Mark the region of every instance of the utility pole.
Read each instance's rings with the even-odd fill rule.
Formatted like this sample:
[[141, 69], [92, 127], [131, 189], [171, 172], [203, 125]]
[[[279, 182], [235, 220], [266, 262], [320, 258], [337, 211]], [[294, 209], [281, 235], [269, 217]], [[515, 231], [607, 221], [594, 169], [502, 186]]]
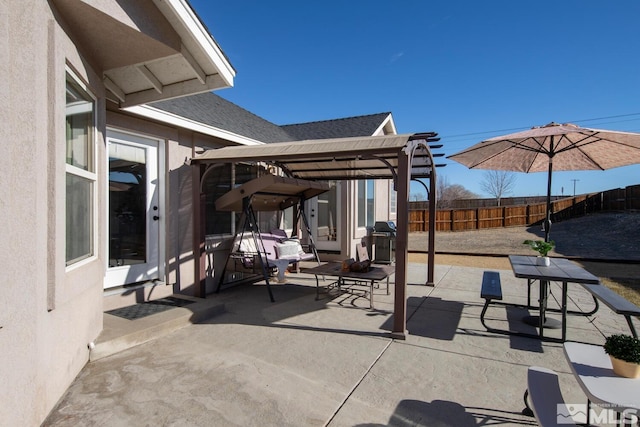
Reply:
[[580, 180], [578, 179], [574, 179], [570, 180], [573, 181], [573, 195], [575, 198], [576, 192], [576, 182]]

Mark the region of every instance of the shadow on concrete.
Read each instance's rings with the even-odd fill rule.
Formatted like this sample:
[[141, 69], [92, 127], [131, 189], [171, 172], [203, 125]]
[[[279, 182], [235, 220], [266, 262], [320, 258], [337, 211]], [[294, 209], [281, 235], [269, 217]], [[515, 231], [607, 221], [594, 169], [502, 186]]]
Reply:
[[[523, 321], [524, 317], [529, 314], [529, 310], [523, 308], [507, 306], [506, 309], [507, 321], [510, 331], [515, 331], [534, 335], [537, 334], [537, 328], [528, 324]], [[514, 335], [509, 335], [510, 343], [510, 348], [516, 350], [521, 350], [531, 352], [542, 353], [544, 350], [542, 344], [542, 340]]]
[[438, 297], [410, 297], [407, 302], [408, 307], [412, 307], [413, 311], [409, 315], [407, 321], [407, 327], [409, 334], [429, 338], [448, 341], [453, 340], [457, 332], [464, 306], [464, 303], [456, 301], [444, 300]]
[[[226, 305], [226, 312], [220, 315], [199, 323], [229, 323], [278, 328], [326, 332], [363, 336], [390, 337], [390, 333], [393, 329], [393, 311], [366, 308], [355, 304], [356, 297], [339, 293], [321, 293], [317, 300], [315, 287], [291, 283], [285, 285], [276, 285], [272, 287], [276, 301], [271, 303], [265, 295], [265, 286], [257, 284], [241, 285], [227, 289], [222, 294], [216, 294], [211, 298], [219, 298]], [[488, 338], [509, 338], [511, 349], [540, 353], [544, 352], [541, 340], [513, 335], [502, 335], [485, 331], [478, 320], [478, 328], [462, 328], [460, 323], [466, 303], [430, 296], [424, 297], [410, 296], [407, 301], [407, 332], [411, 335], [443, 341], [452, 341], [457, 334], [479, 335], [486, 334]], [[367, 317], [380, 317], [382, 321], [377, 330], [349, 328], [348, 323], [341, 327], [323, 327], [286, 321], [298, 316], [328, 309], [328, 303], [338, 304], [343, 309], [364, 312]], [[496, 306], [491, 308], [495, 313], [487, 319], [495, 323], [503, 323], [508, 330], [535, 334], [537, 329], [521, 321], [529, 310], [517, 307]]]
[[[435, 400], [431, 402], [416, 400], [402, 400], [395, 409], [387, 424], [358, 424], [354, 427], [381, 427], [385, 426], [404, 427], [424, 426], [435, 427], [473, 427], [483, 425], [494, 425], [514, 423], [523, 424], [521, 417], [511, 417], [511, 415], [517, 416], [521, 415], [504, 411], [483, 408], [466, 408], [458, 403], [444, 400]], [[532, 420], [530, 424], [525, 422], [526, 425], [536, 425]], [[478, 412], [469, 412], [469, 409], [478, 410]]]
[[321, 294], [317, 299], [315, 287], [290, 283], [285, 285], [272, 285], [275, 301], [271, 303], [265, 295], [264, 285], [255, 284], [241, 285], [227, 289], [221, 294], [217, 294], [226, 307], [226, 312], [219, 316], [200, 322], [202, 324], [221, 324], [228, 323], [267, 327], [325, 332], [363, 336], [389, 337], [390, 329], [385, 329], [384, 324], [379, 332], [342, 328], [320, 327], [282, 322], [300, 315], [309, 314], [317, 311], [326, 310], [329, 302], [336, 302], [342, 305], [341, 309], [350, 309], [362, 311], [366, 311], [368, 316], [389, 316], [393, 313], [387, 311], [358, 307], [351, 303], [346, 304], [342, 293]]

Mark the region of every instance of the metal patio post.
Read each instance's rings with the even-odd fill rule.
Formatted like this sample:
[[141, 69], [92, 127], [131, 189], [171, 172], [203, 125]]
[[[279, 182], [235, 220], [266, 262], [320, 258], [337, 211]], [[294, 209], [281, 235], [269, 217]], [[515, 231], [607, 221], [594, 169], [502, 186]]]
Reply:
[[410, 154], [403, 149], [398, 152], [397, 187], [397, 198], [398, 202], [396, 244], [396, 265], [394, 299], [394, 312], [392, 336], [397, 339], [406, 339], [406, 309], [407, 305], [406, 296], [408, 252], [408, 207], [411, 173], [409, 165]]

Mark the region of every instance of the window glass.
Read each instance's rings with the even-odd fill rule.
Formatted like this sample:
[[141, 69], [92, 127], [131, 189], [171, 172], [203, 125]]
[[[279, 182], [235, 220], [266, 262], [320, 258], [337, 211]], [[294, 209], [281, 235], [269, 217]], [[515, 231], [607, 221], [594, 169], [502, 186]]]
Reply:
[[206, 235], [221, 235], [234, 233], [237, 225], [240, 218], [241, 212], [236, 213], [224, 211], [217, 211], [215, 208], [215, 201], [220, 197], [232, 189], [237, 187], [257, 177], [258, 173], [258, 167], [253, 165], [243, 164], [232, 165], [230, 164], [213, 165], [206, 173], [203, 181], [202, 188], [206, 198], [205, 206], [206, 212]]
[[389, 180], [389, 208], [390, 214], [396, 214], [397, 212], [397, 192], [394, 188], [394, 184], [393, 180]]
[[367, 186], [367, 213], [366, 217], [367, 219], [366, 226], [374, 226], [375, 218], [375, 203], [374, 199], [375, 193], [375, 180], [366, 180]]
[[362, 180], [358, 180], [357, 183], [357, 227], [366, 227], [366, 181]]
[[66, 163], [84, 170], [93, 172], [93, 134], [94, 112], [94, 102], [79, 85], [69, 75], [67, 79], [66, 98]]
[[66, 261], [68, 265], [93, 255], [93, 211], [92, 207], [93, 193], [93, 181], [68, 173], [66, 179]]
[[293, 228], [294, 220], [294, 209], [293, 207], [289, 207], [283, 211], [282, 218], [282, 228], [285, 230], [290, 230]]
[[109, 147], [109, 267], [146, 263], [148, 259], [147, 208], [147, 184], [148, 180], [147, 167], [147, 150], [142, 147], [130, 145], [121, 142], [111, 141]]
[[330, 186], [330, 191], [320, 194], [317, 198], [317, 241], [337, 241], [338, 213], [338, 181], [333, 180], [328, 182]]
[[66, 223], [65, 233], [66, 237], [65, 262], [69, 265], [94, 255], [95, 251], [94, 232], [94, 188], [97, 178], [95, 174], [94, 145], [95, 102], [84, 88], [71, 75], [67, 73], [66, 84], [66, 113], [65, 117], [66, 135], [66, 207], [65, 211]]
[[239, 186], [257, 177], [257, 167], [252, 165], [244, 164], [235, 164], [234, 167], [235, 171], [234, 188]]
[[357, 184], [357, 207], [358, 213], [357, 217], [358, 223], [357, 222], [358, 227], [373, 226], [375, 222], [375, 180], [359, 180]]
[[215, 206], [215, 201], [222, 195], [231, 190], [231, 164], [224, 164], [222, 165], [214, 165], [207, 171], [203, 182], [203, 186], [202, 190], [206, 196], [205, 208], [206, 212], [206, 234], [227, 234], [231, 233], [231, 213], [216, 211]]

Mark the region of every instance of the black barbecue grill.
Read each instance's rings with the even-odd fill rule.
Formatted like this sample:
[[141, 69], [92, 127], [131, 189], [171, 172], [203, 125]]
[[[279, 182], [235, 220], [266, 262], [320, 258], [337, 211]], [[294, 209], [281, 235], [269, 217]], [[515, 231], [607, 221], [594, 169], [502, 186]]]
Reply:
[[375, 242], [375, 256], [374, 263], [390, 264], [396, 260], [394, 256], [395, 252], [396, 226], [393, 221], [376, 221], [374, 227], [372, 234], [372, 236]]

